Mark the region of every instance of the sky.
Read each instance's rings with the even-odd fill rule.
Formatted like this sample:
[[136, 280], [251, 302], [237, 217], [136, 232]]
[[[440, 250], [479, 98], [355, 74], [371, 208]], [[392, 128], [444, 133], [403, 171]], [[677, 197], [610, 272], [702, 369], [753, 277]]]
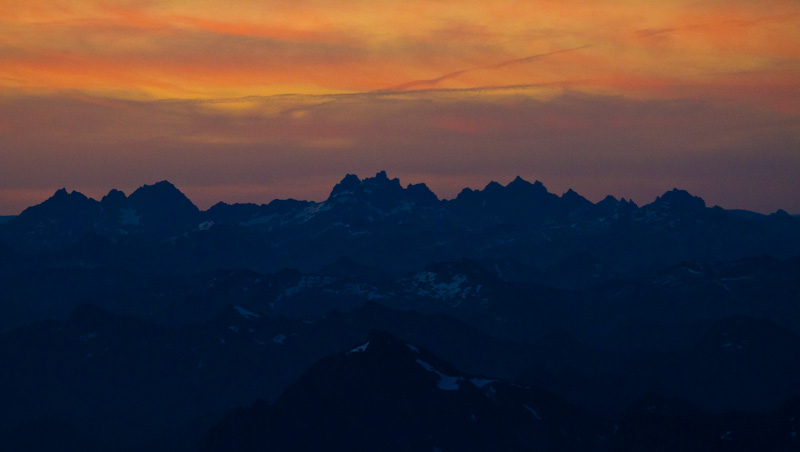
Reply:
[[405, 184], [425, 182], [440, 198], [454, 198], [463, 187], [481, 188], [493, 180], [506, 184], [518, 175], [559, 195], [571, 188], [595, 202], [610, 194], [644, 204], [675, 187], [690, 191], [712, 205], [770, 213], [780, 208], [800, 214], [800, 1], [759, 0], [629, 1], [453, 1], [193, 0], [0, 0], [0, 215], [14, 215], [65, 187], [98, 199], [114, 187], [129, 194], [139, 186], [169, 179], [203, 210], [220, 201], [265, 203], [280, 197], [321, 201], [347, 172], [367, 178], [384, 169]]

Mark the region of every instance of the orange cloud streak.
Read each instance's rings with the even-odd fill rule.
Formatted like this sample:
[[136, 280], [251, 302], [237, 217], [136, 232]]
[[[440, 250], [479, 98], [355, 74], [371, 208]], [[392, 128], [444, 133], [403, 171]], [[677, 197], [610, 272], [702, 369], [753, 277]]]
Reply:
[[[211, 2], [139, 2], [61, 1], [42, 3], [33, 2], [3, 4], [1, 11], [0, 86], [34, 89], [75, 89], [138, 97], [224, 97], [252, 94], [354, 92], [382, 89], [456, 88], [564, 82], [579, 90], [583, 79], [642, 80], [637, 86], [660, 86], [666, 78], [674, 84], [694, 84], [697, 77], [746, 71], [782, 72], [781, 61], [800, 59], [799, 7], [793, 2], [769, 1], [750, 4], [667, 2], [642, 7], [638, 2], [620, 1], [608, 6], [586, 1], [567, 5], [557, 2], [499, 5], [494, 2], [466, 1], [457, 6], [436, 2], [353, 2], [331, 6], [316, 2], [233, 2], [224, 6]], [[580, 48], [587, 55], [564, 57], [555, 54]], [[604, 89], [625, 88], [625, 82], [606, 83]], [[545, 62], [543, 57], [560, 60]]]

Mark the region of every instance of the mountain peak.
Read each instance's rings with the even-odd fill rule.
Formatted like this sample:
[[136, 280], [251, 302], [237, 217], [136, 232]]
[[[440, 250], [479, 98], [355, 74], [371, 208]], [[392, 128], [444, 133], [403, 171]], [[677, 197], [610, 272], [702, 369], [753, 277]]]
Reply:
[[143, 190], [146, 191], [158, 191], [162, 192], [179, 191], [173, 184], [166, 180], [163, 180], [150, 185], [145, 184], [134, 192], [135, 193]]
[[101, 203], [104, 208], [111, 208], [109, 209], [122, 208], [126, 204], [127, 198], [125, 194], [121, 190], [111, 189], [108, 194], [101, 199]]
[[39, 205], [30, 207], [20, 215], [25, 215], [27, 211], [41, 209], [55, 209], [66, 212], [71, 209], [82, 209], [87, 205], [96, 203], [96, 201], [87, 197], [81, 193], [76, 191], [68, 192], [64, 187], [56, 191], [52, 196], [40, 204]]
[[369, 331], [367, 337], [366, 342], [372, 345], [391, 346], [404, 343], [386, 331], [373, 329]]
[[791, 214], [790, 216], [784, 209], [778, 209], [778, 210], [771, 214], [770, 216], [776, 218], [787, 219], [791, 218]]
[[483, 191], [485, 192], [496, 191], [502, 189], [503, 187], [501, 184], [495, 181], [490, 181], [485, 187]]
[[407, 208], [411, 205], [424, 206], [429, 206], [438, 202], [438, 198], [423, 184], [409, 185], [404, 189], [398, 178], [389, 178], [385, 171], [380, 171], [373, 177], [361, 180], [355, 175], [349, 174], [338, 184], [334, 187], [328, 200], [337, 199], [337, 203], [349, 203], [358, 200], [368, 203], [375, 208], [387, 211], [397, 208]]
[[152, 185], [144, 185], [132, 193], [128, 198], [129, 205], [134, 208], [146, 223], [151, 223], [151, 227], [158, 224], [158, 230], [166, 234], [178, 231], [178, 225], [186, 225], [194, 223], [199, 213], [199, 209], [179, 190], [168, 181], [162, 181]]
[[662, 207], [670, 209], [675, 207], [693, 210], [701, 210], [706, 208], [705, 202], [702, 198], [695, 196], [684, 190], [673, 188], [672, 190], [665, 193], [656, 199], [653, 204]]
[[367, 187], [390, 187], [393, 189], [402, 189], [398, 178], [389, 179], [385, 171], [380, 171], [372, 178], [365, 178], [361, 183]]
[[419, 184], [409, 184], [406, 188], [406, 192], [413, 201], [419, 206], [426, 205], [432, 205], [438, 203], [439, 201], [438, 197], [428, 188], [426, 184], [421, 183]]
[[[326, 357], [314, 364], [286, 390], [272, 406], [262, 403], [231, 413], [204, 437], [200, 451], [231, 450], [233, 442], [243, 450], [429, 450], [598, 450], [600, 443], [594, 439], [606, 431], [600, 423], [561, 400], [536, 388], [513, 386], [502, 381], [466, 374], [424, 349], [395, 338], [388, 333], [371, 331], [366, 341], [345, 352]], [[309, 426], [313, 426], [315, 435], [307, 435]]]
[[514, 180], [509, 183], [505, 188], [514, 192], [522, 193], [526, 193], [547, 194], [548, 192], [546, 188], [543, 183], [537, 180], [533, 184], [527, 181], [519, 176], [517, 176]]
[[52, 200], [64, 200], [68, 199], [75, 200], [84, 200], [88, 199], [86, 196], [79, 192], [75, 191], [69, 192], [64, 188], [62, 187], [55, 192], [46, 202]]
[[329, 199], [343, 193], [353, 192], [361, 183], [361, 181], [357, 175], [348, 173], [333, 189], [329, 196]]
[[568, 209], [576, 209], [593, 205], [590, 201], [585, 198], [570, 188], [570, 189], [561, 196], [561, 200], [566, 203]]
[[144, 185], [133, 192], [128, 199], [133, 203], [153, 203], [157, 204], [165, 202], [180, 204], [181, 208], [189, 209], [197, 211], [197, 209], [185, 195], [170, 182], [164, 180], [151, 185]]

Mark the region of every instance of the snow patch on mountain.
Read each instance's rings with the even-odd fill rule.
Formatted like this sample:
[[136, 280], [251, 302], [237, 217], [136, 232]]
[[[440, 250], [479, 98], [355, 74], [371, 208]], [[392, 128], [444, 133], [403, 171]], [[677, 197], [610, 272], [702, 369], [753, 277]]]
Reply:
[[301, 277], [299, 281], [294, 285], [284, 290], [284, 291], [279, 298], [283, 296], [291, 296], [305, 292], [311, 289], [329, 284], [335, 281], [335, 279], [327, 276], [309, 275]]
[[244, 317], [249, 320], [252, 320], [257, 319], [261, 317], [260, 315], [246, 309], [242, 307], [237, 305], [238, 306], [234, 306], [234, 308], [238, 313]]
[[365, 352], [370, 342], [366, 342], [366, 343], [354, 348], [347, 353], [348, 354]]
[[496, 380], [490, 379], [486, 379], [474, 377], [469, 380], [474, 386], [478, 388], [482, 388], [488, 384], [489, 384], [495, 381]]
[[457, 297], [465, 298], [469, 292], [476, 292], [479, 290], [463, 284], [469, 279], [463, 274], [454, 274], [450, 280], [438, 281], [440, 275], [429, 271], [417, 273], [410, 281], [410, 285], [418, 295], [442, 299], [453, 299]]
[[430, 364], [417, 358], [416, 363], [423, 367], [427, 371], [436, 373], [439, 377], [438, 387], [443, 390], [458, 390], [460, 386], [460, 382], [464, 379], [461, 377], [450, 376], [441, 372], [434, 367]]
[[333, 207], [332, 204], [325, 202], [320, 202], [322, 203], [317, 203], [305, 208], [297, 215], [296, 219], [301, 222], [306, 222], [312, 219], [318, 214], [329, 210]]
[[534, 417], [537, 420], [543, 420], [535, 409], [531, 407], [526, 404], [525, 406], [524, 404], [525, 409], [529, 411]]

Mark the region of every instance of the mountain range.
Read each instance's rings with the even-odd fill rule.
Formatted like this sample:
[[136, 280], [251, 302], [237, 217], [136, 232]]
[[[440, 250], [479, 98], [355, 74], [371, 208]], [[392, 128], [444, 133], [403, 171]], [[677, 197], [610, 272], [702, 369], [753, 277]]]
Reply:
[[464, 189], [455, 199], [441, 200], [423, 184], [404, 186], [382, 172], [369, 179], [347, 174], [324, 202], [277, 200], [265, 205], [220, 203], [203, 212], [168, 181], [145, 185], [128, 196], [114, 189], [99, 201], [61, 189], [44, 202], [0, 222], [0, 445], [9, 450], [393, 450], [757, 450], [797, 450], [800, 382], [800, 219], [779, 211], [771, 215], [706, 206], [704, 200], [676, 188], [644, 206], [610, 197], [594, 204], [571, 190], [559, 196], [518, 177], [505, 186], [492, 182], [481, 190]]
[[611, 276], [632, 276], [686, 260], [726, 260], [767, 254], [784, 259], [800, 253], [800, 219], [779, 211], [771, 215], [706, 207], [704, 200], [674, 188], [642, 208], [630, 201], [607, 197], [595, 205], [571, 190], [560, 196], [550, 193], [539, 181], [532, 184], [518, 177], [504, 187], [494, 181], [481, 190], [464, 189], [454, 200], [440, 200], [423, 184], [404, 186], [384, 172], [363, 180], [348, 174], [323, 202], [277, 200], [265, 205], [219, 203], [201, 212], [175, 186], [165, 181], [139, 188], [128, 197], [115, 189], [98, 201], [61, 189], [45, 202], [29, 208], [0, 227], [0, 240], [18, 253], [44, 255], [53, 262], [79, 262], [87, 266], [107, 265], [156, 268], [164, 272], [192, 272], [236, 267], [269, 273], [287, 267], [313, 272], [344, 258], [395, 273], [413, 270], [435, 261], [502, 259], [510, 259], [530, 268], [547, 268], [588, 255]]

